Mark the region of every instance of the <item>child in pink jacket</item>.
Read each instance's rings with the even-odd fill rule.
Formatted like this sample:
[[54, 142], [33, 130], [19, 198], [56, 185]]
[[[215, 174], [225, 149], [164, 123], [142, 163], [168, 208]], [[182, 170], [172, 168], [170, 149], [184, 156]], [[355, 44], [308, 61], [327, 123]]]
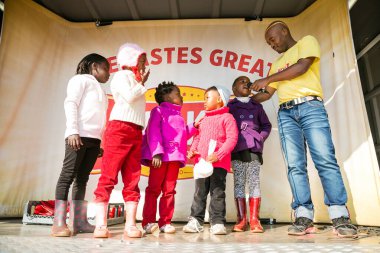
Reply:
[[[210, 225], [211, 223], [210, 233], [219, 235], [226, 234], [225, 221], [226, 207], [225, 198], [226, 176], [231, 167], [231, 153], [237, 143], [238, 137], [238, 131], [235, 119], [229, 112], [227, 105], [230, 95], [230, 91], [223, 87], [218, 87], [214, 86], [207, 89], [205, 93], [205, 116], [199, 125], [199, 134], [195, 136], [190, 150], [188, 156], [190, 158], [195, 156], [197, 161], [201, 158], [213, 164], [213, 174], [206, 178], [199, 178], [195, 180], [195, 190], [193, 202], [191, 208], [191, 215], [187, 224], [183, 229], [183, 232], [194, 233], [203, 231], [203, 226], [205, 214], [207, 196], [209, 192], [211, 197], [209, 210], [210, 216]], [[208, 151], [210, 140], [216, 140], [216, 150], [209, 156]]]
[[142, 149], [142, 164], [150, 167], [150, 173], [147, 187], [145, 193], [145, 200], [144, 204], [142, 226], [148, 235], [157, 229], [156, 221], [157, 199], [162, 192], [159, 205], [159, 211], [160, 217], [158, 224], [161, 232], [168, 233], [175, 233], [175, 228], [171, 224], [171, 220], [174, 212], [175, 196], [175, 189], [179, 171], [179, 168], [184, 167], [186, 162], [187, 141], [197, 131], [193, 124], [186, 126], [184, 119], [181, 115], [181, 109], [183, 101], [179, 88], [172, 82], [163, 82], [156, 87], [155, 99], [159, 105], [152, 110], [143, 140]]

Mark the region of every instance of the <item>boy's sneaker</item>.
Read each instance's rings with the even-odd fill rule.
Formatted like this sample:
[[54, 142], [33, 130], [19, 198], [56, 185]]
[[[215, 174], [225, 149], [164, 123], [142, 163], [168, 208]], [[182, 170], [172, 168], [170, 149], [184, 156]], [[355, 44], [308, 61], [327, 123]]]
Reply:
[[149, 223], [143, 227], [144, 230], [146, 234], [151, 234], [156, 230], [158, 229], [158, 225], [155, 223]]
[[357, 227], [351, 224], [351, 220], [347, 217], [343, 217], [343, 216], [338, 218], [332, 219], [333, 227], [333, 231], [338, 237], [345, 238], [352, 238], [357, 237], [358, 233], [357, 232]]
[[175, 233], [176, 231], [175, 227], [170, 224], [166, 224], [160, 227], [160, 232], [171, 234]]
[[200, 225], [197, 219], [193, 217], [189, 217], [189, 220], [187, 224], [183, 227], [183, 231], [187, 233], [193, 233], [202, 232], [203, 230], [203, 226]]
[[294, 223], [288, 229], [288, 235], [295, 235], [300, 236], [302, 235], [315, 233], [315, 228], [312, 220], [305, 217], [298, 217]]
[[226, 235], [227, 233], [226, 229], [224, 225], [225, 224], [214, 224], [216, 225], [212, 225], [210, 229], [210, 233], [214, 235]]

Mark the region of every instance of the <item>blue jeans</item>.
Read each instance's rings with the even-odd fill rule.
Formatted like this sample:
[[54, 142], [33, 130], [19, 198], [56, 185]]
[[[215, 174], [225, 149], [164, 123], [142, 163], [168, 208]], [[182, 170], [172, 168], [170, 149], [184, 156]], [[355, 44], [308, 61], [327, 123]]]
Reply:
[[291, 188], [293, 196], [293, 201], [291, 205], [295, 212], [295, 217], [306, 217], [313, 220], [314, 208], [311, 197], [310, 186], [307, 171], [306, 145], [308, 146], [311, 156], [319, 175], [324, 191], [324, 203], [328, 206], [330, 219], [334, 219], [342, 216], [349, 217], [348, 211], [345, 205], [347, 201], [347, 195], [340, 170], [335, 157], [335, 150], [332, 140], [330, 127], [327, 114], [322, 101], [313, 100], [295, 106], [289, 109], [283, 109], [278, 111], [278, 124], [282, 148], [286, 161], [288, 169], [288, 178]]

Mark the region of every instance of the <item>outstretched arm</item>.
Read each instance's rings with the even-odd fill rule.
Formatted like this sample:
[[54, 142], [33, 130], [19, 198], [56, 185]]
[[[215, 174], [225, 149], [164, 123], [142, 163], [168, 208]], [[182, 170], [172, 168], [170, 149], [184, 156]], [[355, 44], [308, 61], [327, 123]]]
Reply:
[[261, 90], [259, 89], [264, 89], [271, 83], [280, 81], [289, 80], [293, 79], [303, 74], [309, 69], [313, 62], [316, 57], [306, 57], [308, 58], [303, 58], [298, 60], [297, 63], [294, 64], [284, 70], [281, 71], [264, 78], [256, 80], [253, 84], [251, 89], [257, 91]]

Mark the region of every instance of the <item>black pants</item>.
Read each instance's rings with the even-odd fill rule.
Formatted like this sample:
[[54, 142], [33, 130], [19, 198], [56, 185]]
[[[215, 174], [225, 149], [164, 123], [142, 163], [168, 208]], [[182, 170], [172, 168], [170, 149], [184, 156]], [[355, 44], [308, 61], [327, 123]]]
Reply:
[[86, 191], [86, 187], [89, 177], [91, 171], [95, 163], [100, 150], [100, 139], [81, 137], [83, 144], [78, 151], [73, 150], [68, 144], [66, 138], [65, 156], [61, 173], [57, 183], [55, 197], [56, 200], [67, 200], [70, 187], [73, 181], [74, 181], [72, 192], [72, 200], [84, 200], [85, 195]]
[[225, 224], [226, 207], [225, 198], [226, 179], [227, 171], [222, 168], [214, 168], [213, 174], [210, 177], [197, 179], [195, 181], [195, 190], [193, 202], [191, 208], [191, 216], [197, 219], [200, 224], [203, 225], [204, 221], [208, 193], [210, 193], [210, 197], [211, 197], [209, 210], [210, 216], [210, 221], [211, 225], [220, 224]]

